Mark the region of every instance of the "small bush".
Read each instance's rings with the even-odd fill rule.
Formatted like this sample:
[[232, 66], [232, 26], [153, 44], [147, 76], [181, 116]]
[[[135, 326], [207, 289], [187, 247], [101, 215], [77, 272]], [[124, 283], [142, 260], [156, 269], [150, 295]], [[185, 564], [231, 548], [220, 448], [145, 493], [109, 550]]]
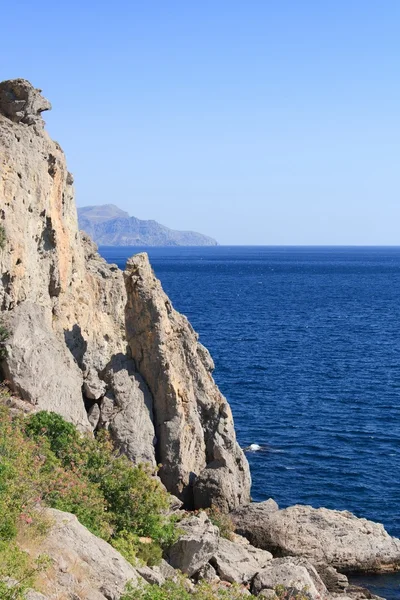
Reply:
[[[43, 459], [39, 455], [37, 446], [24, 438], [20, 419], [11, 420], [10, 410], [0, 404], [0, 598], [7, 600], [15, 600], [23, 597], [23, 593], [26, 588], [33, 585], [37, 573], [45, 568], [47, 560], [44, 556], [35, 561], [26, 553], [19, 549], [16, 542], [16, 536], [23, 530], [25, 536], [36, 538], [45, 532], [47, 524], [41, 514], [35, 509], [41, 490], [42, 481], [40, 473], [40, 468]], [[7, 577], [16, 582], [11, 585], [5, 581]], [[1, 388], [2, 396], [5, 396], [4, 388]]]
[[[34, 585], [37, 575], [48, 567], [50, 563], [49, 558], [43, 555], [34, 561], [29, 554], [20, 550], [15, 543], [0, 542], [0, 600], [17, 600], [25, 598], [25, 591]], [[1, 581], [1, 579], [9, 578], [13, 583]]]
[[233, 585], [227, 588], [221, 587], [216, 584], [210, 584], [204, 581], [197, 585], [193, 591], [189, 591], [185, 578], [181, 577], [174, 581], [169, 580], [163, 586], [153, 585], [145, 585], [133, 586], [128, 584], [124, 594], [119, 600], [244, 600], [248, 600], [248, 595], [239, 585]]
[[[174, 519], [165, 513], [170, 504], [168, 494], [154, 476], [154, 472], [144, 465], [133, 466], [125, 456], [121, 456], [114, 450], [107, 432], [101, 432], [96, 440], [88, 436], [81, 436], [74, 426], [64, 421], [59, 415], [42, 411], [27, 418], [25, 432], [46, 450], [46, 461], [41, 470], [46, 473], [51, 484], [43, 493], [43, 500], [51, 506], [76, 514], [79, 520], [93, 532], [117, 547], [128, 560], [140, 559], [153, 564], [161, 559], [162, 549], [172, 544], [177, 537]], [[151, 537], [151, 544], [141, 544], [139, 537]]]
[[65, 421], [61, 416], [52, 412], [42, 411], [37, 413], [27, 420], [25, 427], [25, 431], [28, 436], [37, 440], [45, 438], [47, 441], [50, 449], [57, 457], [61, 459], [64, 465], [71, 463], [71, 453], [73, 448], [79, 443], [80, 437], [79, 433], [73, 424]]
[[0, 360], [1, 360], [7, 357], [7, 354], [6, 343], [10, 335], [8, 331], [5, 326], [0, 323]]
[[4, 226], [0, 225], [0, 250], [2, 250], [5, 248], [6, 240], [6, 234]]
[[112, 544], [133, 566], [139, 562], [152, 566], [159, 564], [162, 558], [162, 549], [160, 545], [156, 543], [150, 538], [140, 537], [128, 531], [122, 530], [115, 539], [114, 537]]

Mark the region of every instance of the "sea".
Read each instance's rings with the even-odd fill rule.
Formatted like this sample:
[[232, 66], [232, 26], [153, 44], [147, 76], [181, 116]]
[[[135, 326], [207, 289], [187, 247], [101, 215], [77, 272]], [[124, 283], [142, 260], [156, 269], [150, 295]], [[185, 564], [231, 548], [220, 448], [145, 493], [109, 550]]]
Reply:
[[[247, 453], [252, 475], [252, 498], [257, 502], [273, 497], [282, 508], [298, 503], [350, 511], [359, 516], [383, 523], [390, 534], [400, 536], [400, 247], [270, 247], [219, 246], [215, 247], [121, 248], [100, 247], [100, 253], [123, 270], [127, 257], [141, 251], [147, 251], [154, 270], [175, 308], [187, 316], [215, 361], [214, 378], [232, 407], [239, 444], [244, 448], [257, 443], [262, 449]], [[389, 600], [400, 600], [400, 575], [370, 576], [353, 577], [355, 583], [367, 584], [371, 590]]]

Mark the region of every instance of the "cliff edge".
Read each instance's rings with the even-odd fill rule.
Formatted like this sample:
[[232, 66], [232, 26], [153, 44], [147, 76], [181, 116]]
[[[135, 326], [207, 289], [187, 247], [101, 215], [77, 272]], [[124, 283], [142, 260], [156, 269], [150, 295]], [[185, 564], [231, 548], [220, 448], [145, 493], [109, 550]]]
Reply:
[[212, 378], [213, 363], [186, 318], [175, 311], [153, 273], [146, 254], [141, 254], [129, 260], [125, 273], [104, 261], [88, 236], [79, 232], [72, 177], [68, 171], [63, 150], [45, 131], [41, 113], [51, 108], [50, 103], [25, 79], [0, 82], [0, 220], [4, 241], [0, 248], [0, 305], [2, 322], [8, 331], [7, 356], [1, 361], [1, 371], [13, 390], [34, 409], [55, 411], [84, 430], [109, 429], [115, 445], [134, 462], [162, 463], [160, 476], [167, 489], [182, 499], [188, 507], [217, 506], [224, 510], [232, 510], [250, 502], [250, 476], [247, 461], [236, 441], [231, 411]]

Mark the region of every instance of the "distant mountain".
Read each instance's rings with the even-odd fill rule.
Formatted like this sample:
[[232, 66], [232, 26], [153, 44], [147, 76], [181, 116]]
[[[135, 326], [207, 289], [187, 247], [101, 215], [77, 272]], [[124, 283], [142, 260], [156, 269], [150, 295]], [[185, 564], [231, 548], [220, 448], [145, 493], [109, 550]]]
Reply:
[[190, 231], [178, 231], [170, 229], [153, 220], [141, 220], [134, 217], [130, 217], [128, 213], [111, 204], [97, 206], [90, 206], [78, 208], [79, 227], [92, 237], [98, 245], [111, 246], [213, 246], [218, 244], [215, 240], [202, 234]]

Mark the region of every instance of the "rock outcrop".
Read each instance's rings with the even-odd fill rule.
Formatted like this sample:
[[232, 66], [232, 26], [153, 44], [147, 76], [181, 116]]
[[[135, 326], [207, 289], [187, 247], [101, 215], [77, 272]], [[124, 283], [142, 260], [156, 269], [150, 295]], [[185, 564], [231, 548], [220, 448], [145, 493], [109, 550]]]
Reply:
[[44, 125], [41, 113], [51, 109], [51, 105], [41, 94], [41, 90], [35, 89], [25, 80], [21, 79], [0, 82], [0, 113], [15, 123], [22, 123], [28, 125], [33, 125], [41, 129]]
[[346, 573], [353, 571], [383, 572], [400, 569], [400, 540], [392, 537], [387, 533], [382, 525], [357, 517], [346, 511], [339, 511], [298, 505], [279, 510], [275, 502], [267, 502], [248, 506], [233, 513], [232, 517], [235, 523], [237, 532], [246, 537], [256, 546], [270, 551], [275, 556], [292, 556], [305, 557], [317, 567], [321, 564], [321, 574], [325, 572], [331, 577], [324, 567], [328, 565]]
[[208, 563], [211, 557], [216, 553], [219, 543], [219, 532], [218, 528], [214, 526], [208, 518], [205, 512], [201, 512], [198, 516], [190, 516], [179, 523], [179, 528], [183, 533], [176, 542], [168, 549], [168, 561], [173, 568], [178, 569], [189, 576], [193, 575]]
[[221, 579], [233, 583], [246, 584], [253, 580], [256, 574], [266, 567], [273, 558], [271, 553], [256, 548], [243, 538], [237, 535], [235, 540], [231, 541], [227, 539], [221, 538], [217, 551], [210, 561], [216, 572]]
[[236, 441], [230, 408], [212, 380], [212, 361], [185, 318], [175, 311], [152, 272], [146, 254], [132, 259], [125, 275], [114, 265], [109, 265], [98, 255], [96, 245], [78, 229], [72, 175], [68, 172], [63, 151], [46, 133], [41, 113], [51, 107], [39, 91], [24, 79], [0, 83], [0, 226], [5, 238], [4, 248], [0, 246], [0, 303], [1, 317], [9, 330], [8, 355], [1, 363], [1, 369], [11, 388], [36, 409], [54, 410], [84, 430], [108, 428], [116, 446], [134, 462], [163, 463], [161, 477], [168, 490], [185, 500], [187, 506], [207, 506], [215, 503], [225, 510], [236, 508], [249, 500], [250, 480], [247, 462]]
[[249, 502], [250, 476], [248, 463], [236, 441], [231, 409], [212, 379], [213, 362], [208, 352], [198, 341], [198, 337], [186, 318], [175, 311], [150, 266], [146, 254], [141, 253], [128, 260], [125, 273], [128, 301], [126, 307], [127, 338], [133, 357], [153, 396], [158, 459], [163, 464], [159, 475], [169, 491], [184, 500], [189, 507], [194, 502], [194, 508], [216, 506], [226, 512]]
[[[32, 549], [32, 545], [28, 543], [26, 550], [33, 555], [45, 554], [51, 559], [51, 567], [47, 572], [42, 585], [42, 590], [48, 600], [55, 600], [59, 598], [81, 598], [87, 600], [119, 600], [128, 582], [135, 584], [144, 581], [132, 565], [125, 560], [113, 547], [88, 531], [77, 519], [74, 515], [53, 509], [46, 509], [43, 515], [50, 519], [52, 526], [39, 548]], [[22, 549], [24, 545], [22, 540]]]
[[[88, 429], [88, 420], [82, 398], [83, 375], [65, 344], [54, 334], [45, 308], [31, 302], [27, 301], [16, 306], [15, 310], [8, 312], [3, 320], [4, 325], [11, 333], [8, 343], [8, 356], [4, 366], [4, 374], [7, 380], [12, 381], [14, 389], [25, 400], [41, 409], [55, 411], [65, 418], [72, 421], [83, 430]], [[51, 377], [40, 377], [41, 372], [52, 373]]]
[[305, 559], [288, 557], [273, 560], [262, 570], [255, 576], [252, 586], [252, 590], [253, 594], [258, 595], [262, 590], [267, 589], [274, 590], [276, 586], [280, 585], [290, 589], [298, 590], [298, 592], [305, 591], [312, 600], [326, 600], [329, 595], [325, 586], [314, 567]]

